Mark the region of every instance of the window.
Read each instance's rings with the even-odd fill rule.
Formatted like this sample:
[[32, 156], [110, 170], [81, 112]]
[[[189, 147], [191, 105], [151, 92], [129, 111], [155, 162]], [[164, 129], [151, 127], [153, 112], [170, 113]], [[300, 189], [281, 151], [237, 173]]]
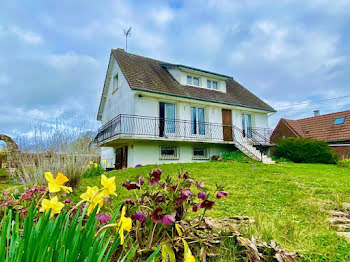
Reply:
[[218, 90], [218, 82], [216, 81], [211, 80], [207, 80], [207, 88], [212, 89], [210, 88], [217, 90]]
[[160, 107], [159, 115], [160, 119], [160, 135], [164, 137], [164, 133], [167, 134], [175, 133], [176, 128], [175, 125], [175, 104], [161, 102], [159, 103]]
[[206, 148], [193, 148], [193, 159], [209, 159], [208, 149]]
[[344, 117], [336, 118], [334, 122], [334, 126], [335, 125], [343, 124], [345, 121], [345, 115]]
[[177, 147], [173, 146], [161, 146], [160, 151], [160, 159], [178, 159], [178, 152]]
[[205, 121], [204, 108], [191, 107], [191, 126], [192, 134], [206, 135], [205, 134]]
[[253, 137], [252, 136], [252, 130], [251, 115], [249, 114], [242, 114], [242, 129], [244, 133], [244, 137], [245, 136], [249, 138]]
[[197, 77], [193, 77], [189, 75], [187, 75], [187, 84], [190, 85], [199, 86], [199, 78]]
[[118, 88], [118, 74], [116, 74], [113, 79], [113, 92], [112, 90], [113, 94]]

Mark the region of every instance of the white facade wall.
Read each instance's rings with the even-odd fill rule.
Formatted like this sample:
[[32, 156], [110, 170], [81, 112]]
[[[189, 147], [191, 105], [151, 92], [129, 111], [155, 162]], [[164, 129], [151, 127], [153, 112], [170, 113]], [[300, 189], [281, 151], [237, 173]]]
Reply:
[[[179, 163], [198, 162], [209, 161], [207, 160], [197, 160], [193, 159], [193, 148], [200, 146], [206, 146], [209, 151], [209, 157], [216, 155], [220, 155], [225, 152], [230, 152], [234, 150], [234, 145], [214, 144], [205, 144], [200, 145], [193, 143], [169, 143], [149, 141], [138, 141], [128, 146], [128, 167], [134, 167], [139, 164], [144, 165], [169, 164], [167, 163]], [[160, 158], [160, 149], [161, 145], [169, 145], [176, 146], [178, 151], [179, 156], [178, 159], [173, 159], [165, 160]]]

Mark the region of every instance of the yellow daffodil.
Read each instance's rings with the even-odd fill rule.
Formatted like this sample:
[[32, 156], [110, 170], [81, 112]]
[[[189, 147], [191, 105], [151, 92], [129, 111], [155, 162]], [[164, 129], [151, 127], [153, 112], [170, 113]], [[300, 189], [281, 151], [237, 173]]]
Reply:
[[90, 161], [89, 164], [92, 165], [93, 165], [93, 161]]
[[86, 167], [89, 169], [91, 169], [91, 166], [89, 165]]
[[48, 182], [48, 184], [49, 192], [52, 193], [58, 192], [62, 190], [68, 193], [72, 192], [72, 188], [70, 187], [64, 186], [62, 185], [70, 180], [66, 177], [66, 176], [59, 172], [54, 180], [53, 176], [51, 172], [45, 172], [45, 177]]
[[60, 212], [61, 210], [64, 206], [64, 204], [60, 202], [58, 202], [58, 200], [57, 196], [56, 196], [49, 200], [47, 199], [43, 199], [41, 205], [40, 212], [45, 212], [43, 211], [49, 212], [51, 209], [50, 217], [51, 217], [55, 214], [61, 213]]
[[109, 165], [111, 164], [107, 163], [107, 167], [111, 166]]
[[102, 163], [106, 163], [106, 160], [102, 160]]
[[97, 168], [98, 166], [98, 164], [96, 163], [94, 163], [94, 167]]
[[104, 201], [102, 193], [100, 192], [97, 186], [91, 187], [88, 186], [86, 192], [80, 195], [80, 198], [89, 202], [87, 212], [88, 216], [93, 211], [96, 206], [97, 205], [98, 205], [98, 209], [97, 213], [99, 212], [100, 208], [102, 208]]
[[117, 228], [120, 238], [120, 244], [123, 245], [124, 241], [124, 230], [128, 232], [130, 232], [130, 231], [132, 227], [132, 222], [131, 218], [129, 218], [125, 217], [125, 211], [126, 207], [124, 206], [123, 206], [120, 220], [118, 224]]
[[101, 175], [101, 183], [103, 187], [103, 191], [102, 192], [104, 197], [105, 197], [111, 194], [117, 196], [117, 194], [115, 192], [116, 188], [115, 177], [112, 177], [108, 178], [104, 175]]
[[183, 239], [182, 242], [183, 240], [184, 248], [184, 262], [195, 262], [195, 259], [191, 252], [191, 250], [190, 250], [187, 242]]

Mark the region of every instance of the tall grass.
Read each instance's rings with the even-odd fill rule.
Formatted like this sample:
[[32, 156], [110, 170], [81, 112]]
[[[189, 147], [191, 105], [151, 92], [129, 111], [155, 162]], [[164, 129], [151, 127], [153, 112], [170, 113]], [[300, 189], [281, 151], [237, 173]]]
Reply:
[[18, 137], [15, 139], [21, 149], [17, 156], [18, 164], [18, 171], [16, 175], [29, 184], [41, 183], [45, 182], [44, 173], [49, 171], [55, 174], [58, 172], [64, 173], [69, 179], [70, 186], [75, 187], [79, 184], [80, 180], [90, 161], [99, 162], [99, 150], [93, 143], [93, 134], [88, 132], [84, 132], [85, 128], [70, 128], [63, 124], [59, 123], [49, 128], [45, 128], [39, 123], [33, 125], [30, 137]]

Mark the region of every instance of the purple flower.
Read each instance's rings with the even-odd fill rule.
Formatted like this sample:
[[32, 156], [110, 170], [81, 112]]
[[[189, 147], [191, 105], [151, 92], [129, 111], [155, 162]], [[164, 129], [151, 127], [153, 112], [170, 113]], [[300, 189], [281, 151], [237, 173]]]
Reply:
[[204, 187], [204, 181], [203, 183], [202, 181], [197, 184], [197, 189], [199, 190]]
[[165, 202], [165, 196], [159, 193], [160, 194], [157, 194], [155, 201], [157, 204], [160, 203]]
[[69, 199], [65, 199], [64, 202], [66, 204], [70, 204], [72, 201]]
[[217, 193], [216, 198], [220, 199], [223, 195], [224, 196], [227, 197], [228, 193], [225, 191], [221, 191]]
[[150, 177], [149, 182], [150, 185], [157, 185], [160, 180], [161, 175], [163, 171], [161, 169], [157, 169], [157, 170], [152, 172], [152, 173], [149, 174]]
[[137, 220], [141, 222], [142, 223], [144, 223], [146, 219], [145, 214], [141, 211], [136, 211], [134, 215], [132, 216], [132, 220], [136, 221]]
[[255, 165], [254, 164], [253, 169], [256, 169], [258, 167]]
[[198, 194], [198, 198], [203, 199], [201, 200], [205, 200], [207, 196], [206, 195], [204, 192], [199, 192]]
[[177, 207], [182, 206], [183, 202], [183, 199], [182, 198], [178, 198], [176, 199], [175, 199], [174, 203], [175, 207]]
[[139, 184], [142, 185], [144, 184], [144, 180], [145, 180], [143, 176], [139, 178]]
[[159, 206], [152, 212], [152, 217], [154, 222], [156, 223], [158, 222], [162, 222], [162, 221], [164, 214], [160, 214], [158, 213], [162, 212], [163, 208]]
[[183, 189], [185, 190], [181, 190], [181, 197], [182, 199], [186, 199], [192, 195], [193, 194], [191, 190], [189, 189]]
[[175, 223], [175, 218], [173, 216], [169, 215], [164, 215], [162, 221], [163, 224], [167, 226], [171, 223]]
[[187, 171], [185, 173], [184, 171], [183, 178], [184, 180], [185, 178], [185, 180], [189, 178], [189, 175]]
[[214, 201], [209, 200], [205, 200], [200, 204], [201, 206], [199, 207], [204, 208], [208, 210], [212, 209], [212, 208], [215, 203]]
[[199, 211], [197, 210], [201, 208], [201, 203], [199, 203], [195, 204], [192, 208], [192, 211], [195, 212]]
[[99, 213], [101, 214], [97, 214], [96, 217], [97, 218], [98, 218], [100, 223], [106, 223], [110, 221], [111, 219], [110, 215], [107, 213]]
[[137, 164], [135, 167], [135, 168], [142, 167], [142, 165], [141, 164]]
[[132, 199], [128, 198], [125, 200], [124, 199], [124, 203], [128, 205], [133, 205], [134, 203], [134, 201]]
[[127, 180], [123, 182], [122, 185], [123, 186], [128, 190], [139, 189], [140, 189], [140, 184], [136, 182], [132, 182], [129, 180]]
[[9, 201], [7, 202], [3, 202], [0, 206], [0, 207], [9, 206], [7, 205], [12, 205], [15, 203], [13, 201]]

